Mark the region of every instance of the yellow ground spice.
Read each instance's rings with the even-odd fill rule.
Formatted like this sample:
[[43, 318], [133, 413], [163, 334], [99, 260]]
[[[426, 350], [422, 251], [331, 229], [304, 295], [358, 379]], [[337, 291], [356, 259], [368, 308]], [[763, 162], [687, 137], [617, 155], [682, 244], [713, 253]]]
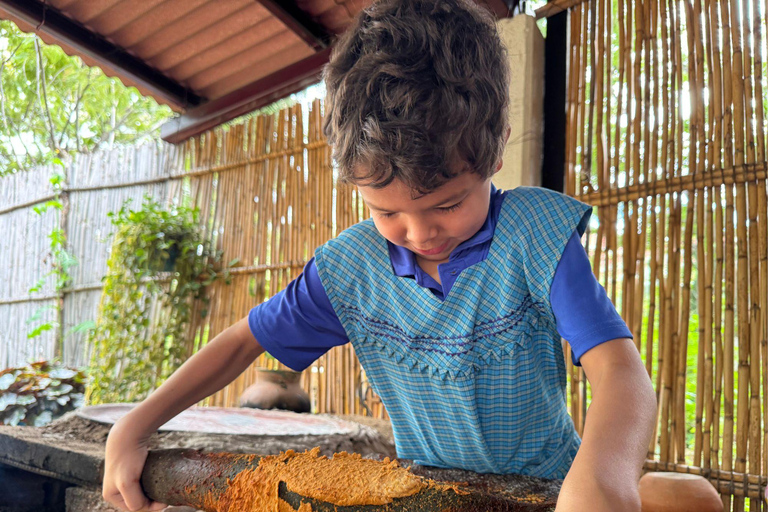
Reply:
[[[294, 511], [291, 507], [278, 498], [278, 483], [283, 480], [289, 490], [300, 495], [341, 506], [370, 505], [384, 505], [396, 498], [411, 496], [433, 483], [416, 476], [396, 462], [386, 459], [382, 462], [364, 459], [359, 454], [337, 453], [331, 458], [319, 455], [319, 447], [299, 454], [290, 450], [275, 456], [263, 457], [256, 469], [248, 469], [241, 472], [232, 479], [227, 490], [219, 499], [216, 509], [220, 512], [275, 512]], [[299, 512], [311, 512], [309, 505], [302, 505]]]

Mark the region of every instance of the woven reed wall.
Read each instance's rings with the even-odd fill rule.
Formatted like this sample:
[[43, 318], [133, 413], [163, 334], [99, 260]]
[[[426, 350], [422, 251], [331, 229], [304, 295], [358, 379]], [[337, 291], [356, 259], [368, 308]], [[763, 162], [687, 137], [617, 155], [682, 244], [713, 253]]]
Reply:
[[55, 297], [51, 280], [46, 282], [40, 292], [30, 297], [27, 291], [51, 269], [51, 262], [44, 260], [49, 250], [49, 241], [47, 237], [58, 223], [58, 211], [50, 210], [40, 217], [31, 209], [42, 198], [53, 196], [53, 191], [48, 179], [54, 169], [45, 167], [0, 178], [0, 334], [0, 367], [4, 368], [24, 361], [26, 357], [38, 357], [54, 353], [55, 337], [51, 330], [38, 337], [27, 340], [27, 333], [33, 329], [25, 323], [40, 309], [41, 323], [54, 320]]
[[[66, 363], [77, 366], [86, 366], [90, 357], [84, 342], [85, 333], [65, 334], [73, 327], [85, 321], [95, 320], [101, 291], [101, 278], [106, 272], [106, 263], [111, 241], [108, 237], [112, 227], [106, 212], [118, 210], [125, 200], [132, 198], [138, 207], [145, 193], [158, 198], [167, 197], [167, 186], [171, 175], [179, 173], [179, 150], [172, 145], [157, 144], [131, 148], [121, 148], [92, 155], [78, 155], [72, 164], [64, 168], [56, 166], [41, 168], [0, 178], [0, 304], [0, 368], [20, 365], [31, 359], [59, 357]], [[68, 270], [73, 280], [63, 294], [56, 294], [53, 277], [46, 278], [43, 288], [29, 295], [28, 290], [52, 269], [49, 236], [54, 228], [61, 228], [67, 235], [67, 251], [77, 259], [78, 265]], [[61, 194], [64, 210], [49, 209], [41, 216], [34, 212], [33, 207], [54, 198], [54, 191], [49, 179], [55, 173], [61, 173], [64, 177]], [[57, 330], [46, 331], [37, 337], [27, 340], [27, 334], [40, 323], [59, 320], [63, 326], [63, 338]], [[55, 308], [57, 301], [63, 301], [62, 317], [57, 320]], [[31, 324], [26, 323], [38, 310], [43, 316]]]
[[[766, 45], [766, 4], [755, 0], [734, 1], [690, 0], [681, 1], [618, 1], [581, 3], [570, 10], [566, 192], [594, 206], [599, 225], [588, 234], [586, 242], [595, 273], [631, 329], [657, 391], [659, 407], [655, 440], [649, 448], [647, 469], [702, 473], [723, 493], [726, 510], [765, 510], [761, 497], [768, 472], [768, 379], [768, 272], [765, 135]], [[588, 395], [582, 371], [571, 366], [571, 411], [579, 429], [583, 428]]]

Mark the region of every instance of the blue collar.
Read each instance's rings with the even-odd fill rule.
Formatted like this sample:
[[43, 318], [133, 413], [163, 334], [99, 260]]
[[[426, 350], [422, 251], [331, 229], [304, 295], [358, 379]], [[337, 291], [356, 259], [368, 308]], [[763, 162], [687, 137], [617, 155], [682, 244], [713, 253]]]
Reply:
[[418, 266], [415, 254], [406, 248], [388, 242], [389, 256], [395, 276], [414, 278], [419, 285], [430, 289], [442, 300], [448, 293], [459, 273], [474, 264], [484, 260], [487, 256], [494, 233], [502, 203], [506, 192], [497, 189], [491, 185], [489, 210], [483, 225], [472, 237], [458, 245], [449, 255], [449, 261], [438, 266], [438, 270], [443, 284], [442, 286]]

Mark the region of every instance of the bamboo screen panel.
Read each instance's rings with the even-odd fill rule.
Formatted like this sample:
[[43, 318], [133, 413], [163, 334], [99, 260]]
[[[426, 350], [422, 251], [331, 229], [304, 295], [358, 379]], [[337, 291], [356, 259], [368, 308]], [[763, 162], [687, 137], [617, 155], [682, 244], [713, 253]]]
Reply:
[[[101, 279], [106, 272], [112, 226], [106, 213], [117, 210], [130, 197], [134, 207], [140, 206], [144, 193], [163, 201], [167, 196], [166, 189], [172, 174], [178, 173], [178, 149], [170, 145], [160, 143], [134, 147], [121, 147], [100, 153], [77, 155], [67, 167], [47, 166], [0, 178], [0, 283], [0, 328], [3, 338], [0, 344], [0, 368], [22, 365], [29, 360], [60, 358], [66, 364], [83, 367], [90, 361], [85, 332], [72, 332], [72, 328], [84, 322], [95, 320], [101, 291]], [[66, 239], [66, 250], [78, 264], [68, 270], [71, 280], [67, 287], [57, 294], [53, 276], [48, 275], [54, 266], [49, 238], [53, 229], [60, 229]], [[42, 215], [35, 214], [34, 208], [54, 198], [56, 194], [49, 180], [55, 173], [62, 176], [60, 198], [64, 206], [63, 210], [49, 209]], [[28, 339], [26, 334], [43, 322], [61, 323], [62, 327], [42, 332], [39, 336]], [[29, 294], [29, 290], [40, 278], [44, 282], [38, 291]]]
[[[232, 272], [231, 286], [219, 281], [210, 287], [208, 313], [191, 327], [189, 351], [193, 352], [217, 334], [248, 314], [249, 310], [281, 290], [299, 274], [317, 247], [347, 227], [370, 216], [353, 187], [336, 182], [330, 159], [330, 151], [321, 132], [322, 104], [316, 100], [303, 115], [300, 104], [282, 111], [276, 116], [259, 116], [229, 128], [213, 130], [187, 142], [184, 149], [189, 169], [186, 180], [175, 183], [178, 197], [190, 196], [193, 204], [201, 208], [203, 223], [227, 261], [239, 260]], [[352, 347], [348, 344], [331, 350], [303, 373], [303, 385], [310, 394], [316, 411], [344, 414], [366, 414], [382, 417], [386, 414], [380, 402], [369, 390], [365, 393], [366, 403], [361, 400], [366, 385]], [[208, 400], [208, 405], [235, 406], [242, 391], [254, 382], [257, 367], [278, 367], [277, 363], [262, 356], [240, 378]]]
[[26, 172], [0, 178], [0, 259], [0, 337], [0, 368], [5, 368], [19, 363], [17, 354], [29, 354], [32, 358], [55, 353], [55, 338], [50, 331], [29, 340], [26, 335], [36, 324], [28, 325], [26, 320], [40, 314], [40, 323], [52, 321], [55, 315], [54, 310], [56, 296], [52, 294], [53, 285], [50, 279], [45, 282], [33, 301], [27, 300], [29, 296], [28, 290], [51, 270], [51, 264], [43, 261], [50, 249], [50, 242], [47, 237], [58, 223], [58, 212], [50, 208], [41, 217], [31, 209], [35, 199], [52, 196], [54, 192], [48, 178], [53, 171], [52, 167], [43, 167]]
[[[765, 138], [766, 42], [766, 4], [756, 0], [733, 1], [685, 0], [680, 2], [615, 0], [580, 4], [570, 10], [570, 29], [566, 167], [566, 192], [596, 207], [586, 244], [595, 273], [628, 324], [657, 391], [659, 407], [655, 439], [649, 448], [647, 469], [698, 473], [708, 477], [723, 495], [726, 510], [765, 510], [761, 497], [768, 472], [768, 403], [768, 271]], [[582, 372], [570, 365], [572, 416], [581, 431], [589, 395]]]

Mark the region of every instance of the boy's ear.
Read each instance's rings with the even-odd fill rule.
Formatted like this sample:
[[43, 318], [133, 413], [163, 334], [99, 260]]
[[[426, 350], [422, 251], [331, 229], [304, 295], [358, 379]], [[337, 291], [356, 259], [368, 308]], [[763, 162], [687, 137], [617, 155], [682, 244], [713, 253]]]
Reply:
[[[503, 165], [503, 159], [500, 159], [494, 171], [494, 175], [495, 174], [500, 171]], [[511, 127], [508, 126], [506, 130], [505, 141], [505, 147], [508, 142], [511, 132]]]

